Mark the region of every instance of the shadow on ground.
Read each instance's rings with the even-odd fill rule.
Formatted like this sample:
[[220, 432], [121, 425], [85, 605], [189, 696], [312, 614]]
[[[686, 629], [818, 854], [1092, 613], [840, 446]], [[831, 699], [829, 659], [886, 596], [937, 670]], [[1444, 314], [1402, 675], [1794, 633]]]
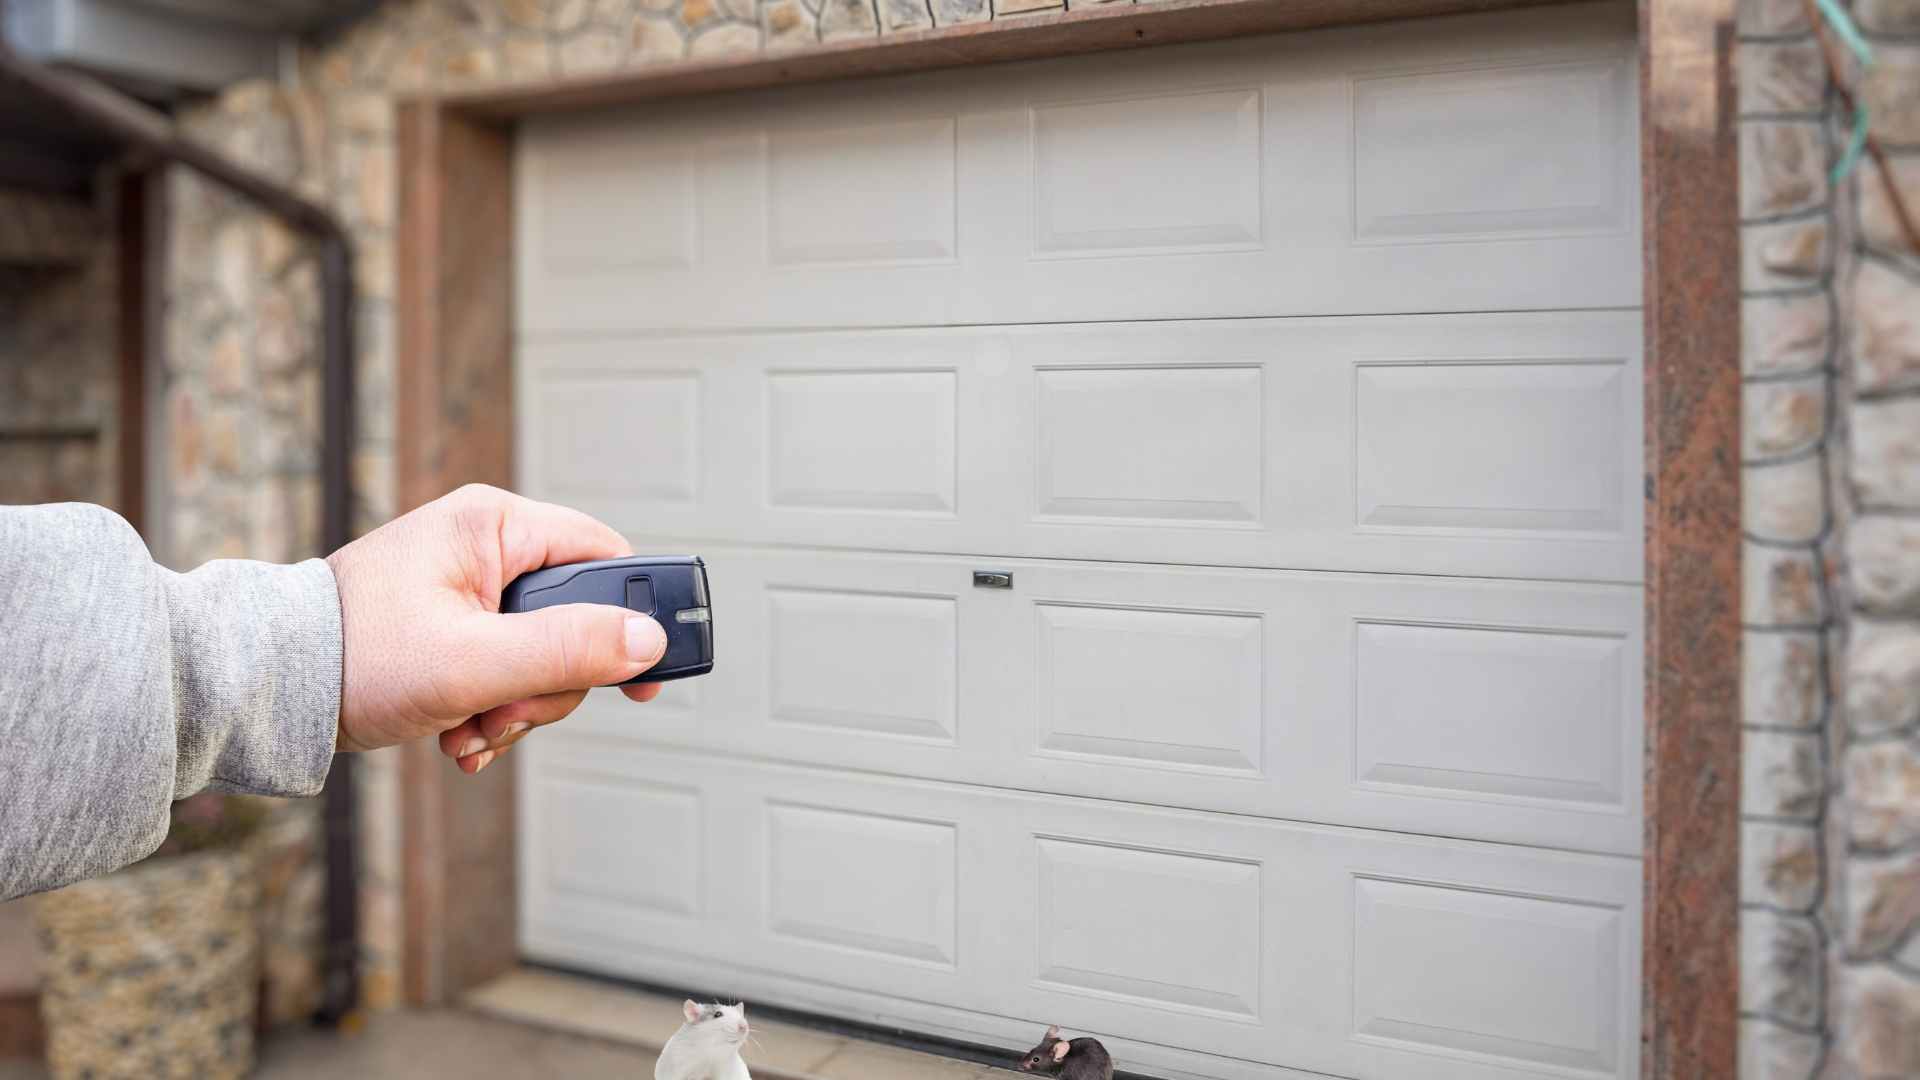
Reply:
[[[263, 1045], [257, 1077], [261, 1080], [374, 1080], [389, 1077], [443, 1077], [482, 1080], [497, 1078], [652, 1078], [653, 1052], [584, 1036], [535, 1028], [460, 1010], [415, 1010], [380, 1015], [358, 1034], [345, 1036], [323, 1031], [292, 1028], [277, 1033]], [[46, 1080], [47, 1071], [35, 1065], [0, 1060], [0, 1080]]]

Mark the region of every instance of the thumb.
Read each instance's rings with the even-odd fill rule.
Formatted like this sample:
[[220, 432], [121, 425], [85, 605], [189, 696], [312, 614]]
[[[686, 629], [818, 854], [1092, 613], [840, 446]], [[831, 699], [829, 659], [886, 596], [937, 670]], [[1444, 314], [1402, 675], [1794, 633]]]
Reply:
[[478, 618], [477, 640], [471, 642], [473, 667], [468, 674], [471, 688], [493, 706], [558, 691], [583, 689], [622, 683], [658, 663], [667, 646], [664, 630], [654, 619], [617, 606], [597, 604], [569, 604], [522, 613], [492, 614]]

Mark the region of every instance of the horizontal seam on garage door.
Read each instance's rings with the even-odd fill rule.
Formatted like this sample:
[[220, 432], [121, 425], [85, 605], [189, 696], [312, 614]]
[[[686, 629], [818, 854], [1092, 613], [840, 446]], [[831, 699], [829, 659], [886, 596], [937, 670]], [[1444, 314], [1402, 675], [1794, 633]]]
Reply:
[[[749, 763], [779, 770], [831, 775], [858, 775], [966, 791], [988, 791], [1090, 804], [1152, 809], [1255, 824], [1273, 823], [1339, 831], [1459, 842], [1520, 850], [1639, 862], [1643, 854], [1539, 843], [1498, 840], [1444, 833], [1427, 833], [1376, 826], [1198, 808], [1161, 802], [1065, 793], [1008, 785], [960, 781], [884, 770], [796, 761], [748, 752], [715, 750], [649, 741], [643, 738], [588, 731], [568, 731], [565, 736], [570, 743], [600, 744], [633, 751], [658, 752], [736, 764]], [[541, 760], [536, 768], [561, 772], [590, 773], [615, 777], [622, 775], [602, 764], [584, 771], [566, 761]]]
[[1644, 589], [1644, 581], [1635, 579], [1580, 578], [1427, 573], [1304, 566], [1250, 565], [1234, 563], [1172, 562], [979, 552], [854, 547], [745, 541], [672, 534], [631, 533], [651, 547], [682, 546], [745, 552], [788, 552], [1012, 562], [1039, 563], [1058, 568], [1078, 564], [1103, 568], [1184, 569], [1352, 576], [1440, 581], [1481, 581], [1493, 583], [1565, 585], [1587, 585], [1611, 588]]
[[1005, 329], [1088, 326], [1121, 326], [1172, 323], [1198, 323], [1411, 318], [1513, 316], [1542, 316], [1591, 313], [1630, 313], [1644, 311], [1642, 305], [1471, 310], [1465, 311], [1390, 311], [1376, 312], [1166, 316], [1166, 317], [988, 322], [687, 327], [633, 327], [556, 331], [515, 331], [515, 343], [559, 343], [636, 337], [655, 338], [731, 337], [773, 335], [830, 334], [862, 332]]

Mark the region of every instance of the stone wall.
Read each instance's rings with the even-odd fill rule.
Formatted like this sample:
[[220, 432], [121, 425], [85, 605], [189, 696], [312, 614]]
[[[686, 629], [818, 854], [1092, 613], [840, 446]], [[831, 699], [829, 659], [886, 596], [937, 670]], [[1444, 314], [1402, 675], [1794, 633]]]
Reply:
[[[1746, 546], [1742, 920], [1742, 1075], [1755, 1078], [1920, 1077], [1920, 668], [1920, 258], [1897, 231], [1881, 175], [1867, 160], [1836, 185], [1829, 178], [1851, 126], [1801, 0], [1743, 0], [1738, 51], [1743, 239], [1744, 507]], [[1840, 72], [1847, 85], [1860, 85], [1910, 206], [1920, 211], [1920, 4], [1910, 0], [1860, 0], [1853, 8], [1877, 55], [1872, 73]]]
[[113, 211], [105, 199], [90, 201], [0, 188], [0, 504], [78, 500], [114, 504], [117, 498], [116, 349], [116, 250], [107, 225]]

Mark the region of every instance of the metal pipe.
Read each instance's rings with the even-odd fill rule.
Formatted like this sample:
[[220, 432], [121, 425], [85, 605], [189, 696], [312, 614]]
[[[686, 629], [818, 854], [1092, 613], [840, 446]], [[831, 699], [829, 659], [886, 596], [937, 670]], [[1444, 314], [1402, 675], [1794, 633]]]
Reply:
[[[312, 238], [318, 244], [322, 313], [321, 543], [327, 553], [351, 540], [351, 446], [355, 360], [352, 237], [330, 210], [182, 135], [168, 117], [87, 77], [49, 68], [21, 57], [0, 41], [0, 81], [12, 92], [27, 94], [82, 126], [164, 161], [179, 164], [236, 193]], [[325, 854], [327, 869], [327, 952], [320, 1019], [337, 1023], [353, 1012], [358, 1000], [357, 895], [355, 867], [352, 756], [336, 756], [325, 790]]]

